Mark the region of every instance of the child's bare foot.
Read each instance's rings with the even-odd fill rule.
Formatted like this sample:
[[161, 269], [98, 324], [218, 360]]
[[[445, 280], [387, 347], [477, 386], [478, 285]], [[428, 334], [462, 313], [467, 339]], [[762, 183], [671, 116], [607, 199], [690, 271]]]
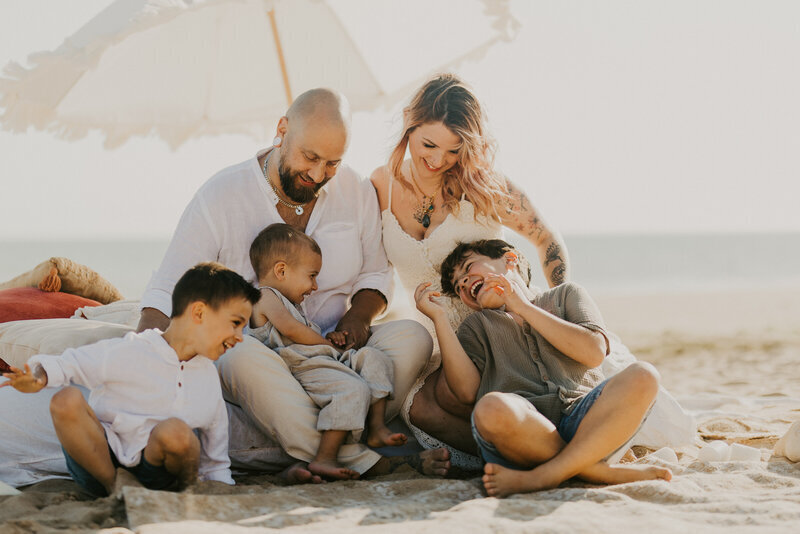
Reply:
[[[542, 469], [538, 468], [528, 471], [510, 469], [499, 465], [490, 463], [485, 465], [482, 479], [487, 493], [489, 496], [502, 498], [513, 494], [537, 491], [557, 487], [560, 482], [548, 478]], [[622, 466], [617, 464], [609, 467], [602, 473], [593, 473], [594, 482], [609, 484], [615, 484], [645, 480], [662, 479], [668, 482], [673, 477], [670, 470], [662, 467], [646, 465], [630, 465]]]
[[323, 482], [322, 478], [318, 475], [313, 474], [308, 468], [308, 465], [303, 462], [297, 462], [287, 468], [278, 475], [281, 478], [291, 485], [309, 483], [319, 484]]
[[367, 441], [368, 446], [375, 448], [386, 446], [403, 446], [407, 441], [407, 435], [400, 433], [393, 433], [389, 428], [384, 425], [377, 427], [371, 427], [368, 434]]
[[309, 471], [314, 474], [327, 479], [344, 480], [357, 479], [360, 475], [358, 472], [342, 466], [334, 460], [320, 460], [316, 459], [308, 464]]
[[658, 466], [642, 464], [632, 465], [622, 465], [616, 464], [608, 466], [608, 476], [604, 477], [605, 479], [604, 483], [609, 484], [618, 484], [643, 480], [650, 480], [661, 479], [667, 481], [672, 480], [672, 473], [670, 469]]

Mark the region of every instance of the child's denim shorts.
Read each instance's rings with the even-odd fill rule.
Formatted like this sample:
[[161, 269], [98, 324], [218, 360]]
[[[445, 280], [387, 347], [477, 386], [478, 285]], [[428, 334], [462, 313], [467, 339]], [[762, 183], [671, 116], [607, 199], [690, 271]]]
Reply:
[[[568, 416], [563, 416], [557, 427], [558, 433], [565, 442], [569, 442], [574, 436], [581, 422], [601, 393], [608, 381], [607, 378], [578, 401]], [[504, 458], [492, 443], [480, 436], [474, 422], [475, 417], [471, 416], [471, 426], [473, 437], [478, 445], [481, 456], [485, 463], [493, 463], [516, 470], [526, 470], [531, 468], [520, 466]]]
[[[178, 480], [176, 476], [168, 472], [164, 466], [154, 466], [145, 460], [142, 450], [140, 463], [132, 467], [122, 466], [109, 446], [109, 452], [114, 468], [122, 467], [132, 473], [141, 484], [149, 489], [159, 490], [169, 488]], [[74, 481], [86, 491], [99, 498], [108, 494], [104, 486], [94, 477], [74, 460], [62, 447], [66, 462], [67, 468]]]

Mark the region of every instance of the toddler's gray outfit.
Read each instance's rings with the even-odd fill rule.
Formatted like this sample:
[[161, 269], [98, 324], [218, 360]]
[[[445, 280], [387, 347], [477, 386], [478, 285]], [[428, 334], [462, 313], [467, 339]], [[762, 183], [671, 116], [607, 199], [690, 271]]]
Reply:
[[[359, 441], [364, 428], [369, 406], [380, 398], [391, 397], [393, 390], [393, 364], [388, 356], [376, 348], [365, 346], [357, 350], [351, 349], [341, 353], [328, 345], [304, 345], [295, 343], [281, 333], [268, 321], [264, 326], [248, 330], [249, 334], [279, 354], [308, 395], [320, 409], [318, 416], [317, 431], [346, 430], [352, 431], [354, 440]], [[275, 293], [294, 318], [321, 334], [320, 328], [305, 317], [301, 310], [274, 288], [268, 288]]]

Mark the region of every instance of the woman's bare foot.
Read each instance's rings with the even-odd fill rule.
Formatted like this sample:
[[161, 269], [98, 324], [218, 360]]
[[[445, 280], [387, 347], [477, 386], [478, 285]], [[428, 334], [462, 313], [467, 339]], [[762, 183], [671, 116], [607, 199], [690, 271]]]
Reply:
[[387, 457], [382, 457], [370, 470], [365, 473], [365, 476], [380, 476], [390, 474], [403, 465], [409, 465], [421, 474], [429, 476], [446, 476], [450, 468], [450, 452], [445, 448], [424, 450], [417, 454], [407, 456]]
[[[537, 491], [557, 487], [559, 482], [551, 481], [539, 467], [529, 471], [514, 470], [495, 464], [485, 464], [483, 480], [484, 487], [489, 496], [502, 498], [513, 494]], [[609, 466], [602, 479], [602, 483], [609, 484], [615, 484], [645, 480], [661, 479], [667, 481], [671, 480], [672, 474], [670, 470], [662, 467], [646, 465], [629, 465], [623, 466], [617, 465]]]
[[321, 477], [312, 473], [308, 468], [307, 464], [303, 462], [298, 462], [288, 467], [278, 475], [282, 479], [288, 484], [291, 485], [309, 483], [319, 484], [323, 482]]
[[393, 433], [389, 428], [384, 425], [377, 427], [370, 427], [367, 439], [367, 445], [371, 447], [376, 448], [387, 446], [403, 446], [407, 441], [407, 435], [400, 433]]
[[446, 476], [450, 468], [450, 452], [445, 448], [439, 448], [421, 451], [418, 455], [409, 457], [408, 463], [419, 472], [425, 475], [432, 476]]
[[360, 475], [358, 472], [342, 466], [336, 460], [324, 459], [316, 459], [308, 464], [308, 470], [312, 473], [326, 479], [343, 480], [357, 479]]

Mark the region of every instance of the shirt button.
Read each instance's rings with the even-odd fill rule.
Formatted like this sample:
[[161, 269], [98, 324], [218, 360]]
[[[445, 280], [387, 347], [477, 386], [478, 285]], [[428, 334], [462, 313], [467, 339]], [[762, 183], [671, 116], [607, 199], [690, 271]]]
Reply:
[[182, 387], [182, 385], [179, 381], [178, 386], [181, 387]]
[[181, 370], [184, 370], [184, 365], [181, 365]]

